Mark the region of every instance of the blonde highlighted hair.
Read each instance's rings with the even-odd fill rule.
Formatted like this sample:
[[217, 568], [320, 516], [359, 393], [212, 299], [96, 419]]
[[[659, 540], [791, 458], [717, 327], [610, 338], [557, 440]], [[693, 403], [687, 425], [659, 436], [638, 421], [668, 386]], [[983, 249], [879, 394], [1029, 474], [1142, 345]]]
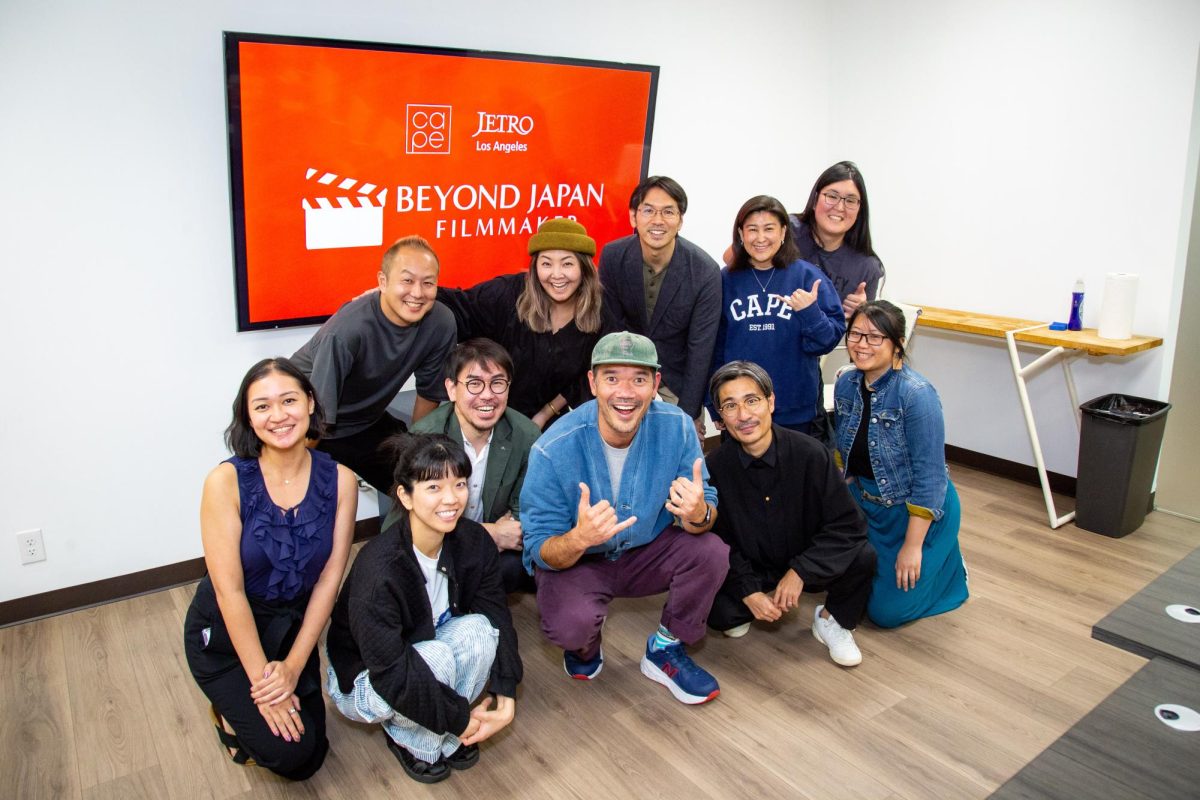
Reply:
[[[594, 333], [600, 330], [601, 316], [602, 290], [592, 257], [586, 254], [574, 252], [580, 266], [581, 282], [574, 295], [575, 307], [574, 320], [577, 328], [584, 333]], [[551, 311], [553, 303], [537, 276], [537, 262], [540, 252], [531, 257], [530, 265], [525, 278], [525, 287], [518, 299], [516, 307], [518, 317], [522, 323], [536, 333], [552, 332]]]

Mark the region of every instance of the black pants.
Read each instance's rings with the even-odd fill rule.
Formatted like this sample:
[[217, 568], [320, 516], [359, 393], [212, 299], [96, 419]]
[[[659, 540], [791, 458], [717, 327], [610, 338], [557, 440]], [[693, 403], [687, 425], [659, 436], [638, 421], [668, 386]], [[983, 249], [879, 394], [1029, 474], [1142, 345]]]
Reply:
[[506, 594], [516, 592], [527, 592], [531, 593], [536, 591], [536, 585], [533, 577], [526, 572], [523, 564], [522, 551], [518, 550], [504, 550], [499, 553], [499, 564], [501, 576]]
[[[825, 605], [830, 614], [844, 629], [853, 630], [863, 615], [870, 596], [872, 582], [876, 567], [876, 552], [869, 543], [865, 543], [850, 566], [842, 575], [823, 583], [804, 583], [803, 592], [827, 592]], [[709, 615], [708, 624], [711, 628], [723, 631], [754, 620], [754, 616], [744, 602], [738, 587], [727, 581], [718, 592]], [[760, 575], [760, 590], [768, 594], [773, 592], [782, 573], [777, 576]]]
[[380, 419], [364, 430], [343, 438], [321, 439], [316, 448], [329, 454], [336, 461], [354, 472], [383, 495], [390, 497], [396, 460], [390, 452], [380, 450], [380, 445], [391, 435], [407, 432], [407, 425], [402, 421], [386, 413]]
[[[322, 765], [329, 748], [326, 732], [326, 710], [321, 688], [319, 659], [315, 647], [300, 676], [295, 692], [301, 703], [299, 714], [305, 732], [297, 742], [289, 742], [273, 734], [250, 695], [250, 682], [236, 654], [220, 614], [210, 581], [207, 577], [201, 581], [185, 619], [184, 648], [193, 677], [208, 699], [233, 730], [241, 749], [260, 766], [290, 780], [303, 780], [312, 776]], [[265, 653], [269, 661], [281, 660], [292, 646], [304, 607], [269, 610], [254, 602], [252, 608]], [[205, 645], [205, 629], [209, 633]]]

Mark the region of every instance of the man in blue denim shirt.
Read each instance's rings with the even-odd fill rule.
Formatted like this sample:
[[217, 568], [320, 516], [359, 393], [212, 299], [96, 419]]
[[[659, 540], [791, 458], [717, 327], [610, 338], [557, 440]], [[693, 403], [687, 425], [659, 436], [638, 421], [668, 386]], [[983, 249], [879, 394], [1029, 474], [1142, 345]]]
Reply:
[[679, 701], [698, 705], [720, 694], [716, 680], [692, 661], [683, 648], [705, 636], [707, 614], [728, 569], [728, 546], [710, 531], [716, 517], [717, 491], [706, 483], [707, 473], [692, 422], [681, 409], [654, 399], [660, 380], [657, 352], [650, 339], [627, 331], [603, 337], [593, 351], [589, 383], [596, 397], [562, 418], [533, 447], [521, 496], [525, 566], [536, 578], [543, 633], [564, 650], [564, 669], [571, 678], [593, 680], [604, 666], [600, 632], [613, 597], [639, 597], [669, 592], [657, 632], [650, 634], [640, 668], [644, 675], [666, 686]]

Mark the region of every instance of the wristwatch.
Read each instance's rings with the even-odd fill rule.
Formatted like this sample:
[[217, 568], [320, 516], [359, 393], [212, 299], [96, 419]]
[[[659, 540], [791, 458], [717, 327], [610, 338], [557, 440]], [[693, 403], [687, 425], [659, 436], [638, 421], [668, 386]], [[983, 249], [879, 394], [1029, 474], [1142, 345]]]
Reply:
[[689, 524], [693, 525], [693, 527], [703, 527], [709, 524], [712, 519], [713, 508], [711, 504], [705, 503], [705, 514], [702, 520], [698, 522], [689, 521]]

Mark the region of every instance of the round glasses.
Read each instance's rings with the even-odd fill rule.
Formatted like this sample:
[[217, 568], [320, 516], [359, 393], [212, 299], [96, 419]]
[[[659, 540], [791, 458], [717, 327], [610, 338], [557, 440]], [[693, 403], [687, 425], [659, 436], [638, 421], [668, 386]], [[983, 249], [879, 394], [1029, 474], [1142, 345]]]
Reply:
[[496, 394], [503, 394], [507, 392], [511, 382], [505, 378], [497, 377], [488, 382], [478, 378], [473, 378], [463, 381], [457, 381], [465, 386], [468, 392], [473, 395], [480, 395], [484, 390], [485, 386], [489, 386], [492, 392]]
[[744, 407], [747, 412], [753, 413], [766, 399], [757, 395], [751, 395], [746, 397], [741, 401], [729, 400], [722, 404], [718, 409], [719, 414], [724, 418], [728, 418], [734, 416], [740, 407]]

